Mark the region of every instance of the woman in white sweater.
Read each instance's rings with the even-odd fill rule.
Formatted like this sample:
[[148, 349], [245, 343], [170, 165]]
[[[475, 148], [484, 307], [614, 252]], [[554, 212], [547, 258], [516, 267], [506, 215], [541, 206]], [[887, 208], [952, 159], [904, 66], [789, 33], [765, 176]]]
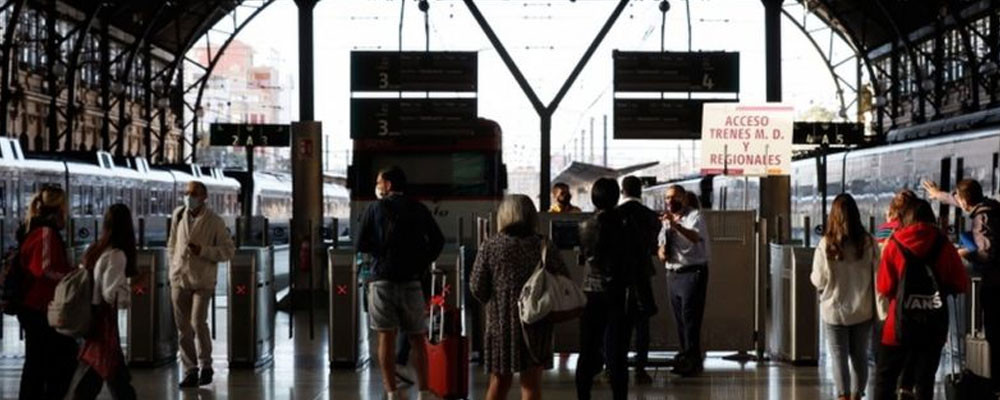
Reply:
[[820, 312], [824, 325], [833, 366], [832, 372], [839, 400], [862, 399], [867, 384], [869, 347], [873, 333], [874, 303], [874, 277], [877, 269], [879, 252], [875, 239], [865, 231], [856, 202], [849, 194], [841, 194], [834, 199], [825, 232], [815, 251], [812, 271], [810, 277], [819, 294]]
[[118, 309], [128, 308], [130, 301], [130, 287], [128, 278], [136, 275], [136, 243], [131, 213], [125, 204], [116, 204], [111, 206], [105, 214], [101, 237], [88, 248], [84, 255], [82, 267], [92, 271], [94, 281], [92, 302], [94, 309], [91, 332], [87, 335], [79, 356], [79, 365], [70, 387], [67, 399], [96, 399], [102, 388], [105, 382], [113, 399], [120, 400], [136, 399], [136, 393], [130, 382], [130, 377], [121, 348], [117, 321]]

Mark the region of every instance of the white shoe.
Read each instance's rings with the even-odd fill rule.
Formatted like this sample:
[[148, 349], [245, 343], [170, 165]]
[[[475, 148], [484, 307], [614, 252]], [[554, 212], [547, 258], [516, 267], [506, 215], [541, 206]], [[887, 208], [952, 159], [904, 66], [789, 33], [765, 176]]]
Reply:
[[386, 394], [386, 399], [389, 400], [406, 400], [407, 398], [406, 393], [408, 392], [404, 391], [401, 391], [397, 389], [396, 391], [388, 392]]
[[426, 390], [422, 391], [420, 391], [418, 395], [418, 400], [439, 400], [439, 398], [431, 392]]

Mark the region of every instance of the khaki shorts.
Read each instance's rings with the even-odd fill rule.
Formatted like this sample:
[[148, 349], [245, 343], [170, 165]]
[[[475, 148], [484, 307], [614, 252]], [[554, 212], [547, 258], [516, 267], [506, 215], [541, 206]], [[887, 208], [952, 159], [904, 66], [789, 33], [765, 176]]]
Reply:
[[371, 329], [377, 331], [398, 331], [410, 335], [427, 333], [426, 304], [421, 285], [419, 281], [404, 282], [376, 281], [370, 283], [368, 293], [369, 299], [369, 324]]

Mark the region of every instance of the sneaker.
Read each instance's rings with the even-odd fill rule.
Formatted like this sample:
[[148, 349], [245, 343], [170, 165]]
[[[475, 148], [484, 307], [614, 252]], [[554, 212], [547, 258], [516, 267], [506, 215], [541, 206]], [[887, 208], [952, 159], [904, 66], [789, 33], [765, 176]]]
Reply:
[[178, 385], [182, 388], [195, 388], [199, 386], [199, 378], [198, 369], [194, 369], [189, 371], [188, 371], [183, 379]]
[[439, 398], [431, 392], [428, 390], [421, 390], [418, 395], [418, 400], [439, 400]]
[[214, 372], [212, 368], [207, 368], [201, 370], [198, 382], [199, 385], [207, 385], [212, 383]]
[[635, 372], [634, 376], [634, 380], [636, 385], [648, 385], [653, 382], [653, 378], [643, 369], [640, 369]]

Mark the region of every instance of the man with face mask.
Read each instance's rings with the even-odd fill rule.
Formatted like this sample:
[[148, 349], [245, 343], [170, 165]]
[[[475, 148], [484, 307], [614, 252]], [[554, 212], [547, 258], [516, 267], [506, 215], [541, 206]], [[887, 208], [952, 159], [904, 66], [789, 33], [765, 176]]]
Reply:
[[213, 378], [211, 337], [207, 322], [209, 304], [216, 287], [218, 263], [230, 260], [234, 254], [235, 248], [232, 238], [224, 222], [206, 203], [208, 195], [204, 184], [197, 181], [190, 181], [184, 193], [183, 204], [173, 212], [167, 247], [174, 318], [179, 335], [181, 359], [184, 370], [184, 377], [180, 383], [183, 388], [197, 387], [211, 383]]
[[444, 246], [444, 238], [433, 216], [426, 206], [406, 194], [406, 176], [399, 167], [387, 167], [376, 175], [375, 194], [378, 200], [370, 204], [361, 218], [356, 239], [357, 252], [370, 254], [373, 258], [370, 279], [367, 283], [369, 326], [377, 334], [378, 360], [382, 375], [382, 382], [388, 400], [406, 399], [406, 393], [398, 390], [396, 368], [396, 341], [398, 335], [405, 336], [413, 350], [413, 360], [419, 389], [418, 400], [426, 400], [435, 398], [428, 390], [426, 347], [426, 298], [421, 281], [428, 275], [432, 262], [437, 259]]
[[582, 212], [580, 208], [571, 204], [572, 195], [569, 187], [566, 183], [558, 182], [552, 186], [552, 196], [554, 201], [548, 212], [551, 213], [577, 213]]
[[665, 198], [667, 212], [660, 218], [663, 224], [659, 238], [658, 258], [665, 263], [667, 274], [669, 294], [681, 347], [672, 372], [684, 376], [692, 376], [703, 370], [703, 357], [700, 340], [701, 328], [704, 312], [708, 279], [709, 247], [709, 236], [703, 216], [698, 210], [685, 206], [686, 190], [677, 184], [666, 189]]
[[[991, 371], [1000, 371], [1000, 316], [1000, 253], [997, 242], [1000, 231], [1000, 203], [985, 196], [981, 186], [976, 180], [965, 179], [958, 182], [954, 193], [942, 192], [934, 182], [924, 180], [922, 185], [932, 199], [958, 208], [969, 215], [972, 222], [971, 236], [975, 246], [959, 248], [959, 255], [982, 275], [982, 290], [979, 291], [982, 305], [986, 338], [990, 348]], [[993, 372], [991, 378], [994, 393], [1000, 394], [1000, 373]]]

